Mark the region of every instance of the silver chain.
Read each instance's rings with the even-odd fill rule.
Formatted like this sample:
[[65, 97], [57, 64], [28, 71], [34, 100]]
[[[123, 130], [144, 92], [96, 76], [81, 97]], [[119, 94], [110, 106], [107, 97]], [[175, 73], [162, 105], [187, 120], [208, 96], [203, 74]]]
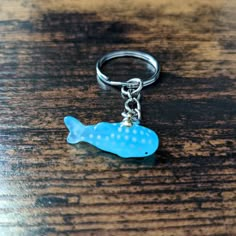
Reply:
[[141, 95], [141, 91], [143, 87], [143, 83], [141, 79], [137, 78], [134, 78], [127, 81], [128, 85], [125, 85], [121, 87], [121, 94], [124, 99], [126, 99], [125, 106], [124, 112], [123, 110], [122, 115], [124, 117], [123, 122], [124, 125], [127, 126], [132, 126], [134, 122], [139, 122], [141, 119], [141, 106], [140, 101]]

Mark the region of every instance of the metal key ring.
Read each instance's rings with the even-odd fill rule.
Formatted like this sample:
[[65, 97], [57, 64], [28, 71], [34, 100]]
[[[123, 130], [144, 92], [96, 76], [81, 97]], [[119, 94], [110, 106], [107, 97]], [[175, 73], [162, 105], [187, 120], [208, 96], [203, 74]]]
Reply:
[[97, 61], [96, 66], [97, 79], [108, 85], [113, 86], [125, 86], [129, 87], [130, 83], [127, 82], [111, 81], [109, 77], [104, 74], [103, 75], [102, 68], [104, 64], [113, 59], [125, 57], [131, 57], [140, 59], [146, 62], [150, 65], [155, 69], [154, 74], [147, 79], [148, 80], [143, 81], [143, 86], [145, 87], [150, 85], [157, 81], [159, 77], [160, 71], [160, 66], [157, 60], [152, 56], [146, 53], [138, 51], [124, 50], [120, 50], [122, 51], [116, 51], [109, 53], [105, 55]]

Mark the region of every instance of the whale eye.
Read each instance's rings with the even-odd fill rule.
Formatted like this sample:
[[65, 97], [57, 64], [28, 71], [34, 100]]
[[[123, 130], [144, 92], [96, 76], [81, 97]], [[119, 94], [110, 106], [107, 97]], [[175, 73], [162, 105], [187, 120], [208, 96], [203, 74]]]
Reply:
[[145, 155], [149, 154], [147, 153], [149, 152], [145, 152]]

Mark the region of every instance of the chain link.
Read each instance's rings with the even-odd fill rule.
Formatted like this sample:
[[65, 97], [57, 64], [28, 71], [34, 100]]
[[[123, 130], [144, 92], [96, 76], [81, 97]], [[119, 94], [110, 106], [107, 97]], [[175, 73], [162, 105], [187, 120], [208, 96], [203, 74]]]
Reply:
[[141, 95], [141, 91], [143, 87], [143, 83], [141, 79], [137, 78], [134, 78], [127, 81], [128, 85], [122, 86], [121, 89], [121, 94], [124, 99], [126, 99], [124, 112], [122, 112], [122, 116], [124, 117], [123, 122], [124, 125], [127, 126], [132, 126], [133, 122], [139, 122], [141, 119], [141, 106], [140, 101]]

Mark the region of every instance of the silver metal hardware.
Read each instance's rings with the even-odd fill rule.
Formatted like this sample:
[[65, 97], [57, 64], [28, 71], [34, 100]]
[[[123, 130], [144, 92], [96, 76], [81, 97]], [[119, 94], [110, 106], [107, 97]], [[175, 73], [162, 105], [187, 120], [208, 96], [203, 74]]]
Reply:
[[124, 99], [126, 99], [125, 106], [125, 108], [122, 114], [123, 118], [124, 116], [123, 123], [126, 126], [132, 126], [133, 122], [139, 122], [141, 119], [141, 106], [140, 101], [141, 95], [141, 91], [143, 87], [143, 83], [141, 79], [135, 78], [127, 81], [127, 82], [129, 85], [128, 87], [124, 85], [121, 89], [121, 94]]
[[[118, 51], [109, 53], [102, 57], [96, 64], [96, 70], [98, 82], [99, 81], [111, 86], [121, 86], [121, 94], [124, 99], [126, 99], [124, 112], [123, 110], [122, 115], [124, 118], [122, 123], [126, 126], [131, 126], [135, 122], [139, 122], [141, 119], [141, 103], [140, 105], [141, 92], [143, 88], [152, 84], [158, 80], [160, 72], [160, 67], [159, 63], [155, 59], [155, 58], [148, 54], [143, 52], [126, 50]], [[139, 78], [134, 78], [129, 80], [125, 82], [113, 81], [107, 76], [102, 73], [102, 68], [105, 63], [113, 59], [120, 58], [123, 57], [130, 57], [142, 59], [154, 68], [154, 72], [151, 77], [144, 81]]]

